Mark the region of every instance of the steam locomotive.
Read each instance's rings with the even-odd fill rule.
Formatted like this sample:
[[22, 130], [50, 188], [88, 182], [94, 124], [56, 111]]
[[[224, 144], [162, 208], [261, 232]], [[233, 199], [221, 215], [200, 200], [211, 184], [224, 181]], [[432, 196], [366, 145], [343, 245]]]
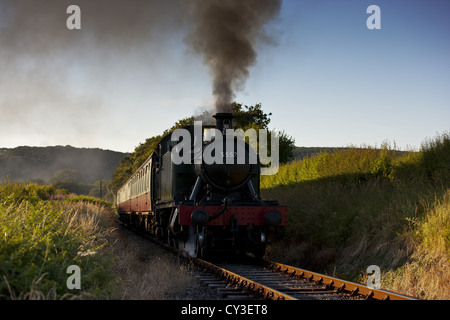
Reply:
[[[260, 195], [260, 167], [259, 158], [248, 143], [235, 137], [229, 140], [218, 141], [217, 133], [227, 134], [232, 128], [233, 114], [219, 113], [214, 116], [217, 126], [201, 126], [200, 135], [195, 125], [183, 128], [187, 134], [183, 137], [174, 139], [169, 135], [163, 138], [154, 152], [117, 192], [117, 208], [120, 220], [125, 224], [149, 233], [175, 247], [182, 249], [190, 256], [203, 257], [213, 252], [252, 253], [258, 258], [264, 256], [268, 240], [268, 235], [287, 223], [287, 207], [279, 205], [277, 201], [262, 201]], [[211, 156], [224, 161], [212, 162], [201, 156], [209, 149]], [[223, 148], [211, 150], [212, 143], [223, 143]], [[226, 151], [217, 155], [219, 149]], [[190, 147], [180, 150], [180, 146]], [[180, 157], [188, 161], [179, 161]]]

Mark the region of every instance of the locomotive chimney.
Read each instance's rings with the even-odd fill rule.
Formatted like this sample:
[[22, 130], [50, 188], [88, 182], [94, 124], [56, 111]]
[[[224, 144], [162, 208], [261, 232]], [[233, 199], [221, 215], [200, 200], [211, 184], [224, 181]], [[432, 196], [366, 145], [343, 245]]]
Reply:
[[233, 129], [233, 123], [232, 119], [235, 117], [230, 113], [218, 113], [213, 116], [216, 120], [216, 128], [221, 131], [224, 136], [226, 133], [226, 129]]

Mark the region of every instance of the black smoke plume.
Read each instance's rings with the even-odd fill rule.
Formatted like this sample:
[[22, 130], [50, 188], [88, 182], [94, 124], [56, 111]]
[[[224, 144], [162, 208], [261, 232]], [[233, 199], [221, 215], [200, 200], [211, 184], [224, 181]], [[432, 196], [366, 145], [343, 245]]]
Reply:
[[213, 80], [213, 92], [215, 99], [216, 112], [230, 112], [231, 104], [234, 98], [234, 91], [242, 89], [249, 74], [249, 68], [255, 64], [257, 55], [257, 45], [261, 40], [270, 38], [264, 26], [278, 15], [281, 7], [281, 0], [191, 0], [189, 8], [193, 25], [193, 31], [187, 36], [187, 41], [196, 53], [202, 55], [205, 63], [209, 65]]

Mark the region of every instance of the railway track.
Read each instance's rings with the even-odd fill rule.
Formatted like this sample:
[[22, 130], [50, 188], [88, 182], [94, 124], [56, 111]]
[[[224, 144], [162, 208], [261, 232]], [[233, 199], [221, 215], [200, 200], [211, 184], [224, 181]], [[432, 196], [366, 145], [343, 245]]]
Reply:
[[[414, 298], [383, 290], [369, 288], [363, 285], [331, 277], [321, 274], [286, 265], [263, 260], [259, 261], [247, 257], [245, 262], [212, 262], [196, 258], [186, 257], [190, 263], [198, 267], [201, 273], [196, 277], [206, 285], [216, 290], [222, 299], [259, 300], [364, 300], [368, 299], [377, 300], [415, 300]], [[137, 233], [169, 251], [182, 256], [187, 256], [180, 250], [169, 246], [150, 236], [137, 231]]]
[[[350, 297], [341, 293], [334, 292], [332, 288], [318, 284], [313, 283], [306, 279], [294, 278], [258, 264], [251, 264], [225, 263], [227, 264], [209, 265], [207, 269], [216, 269], [213, 276], [206, 277], [202, 276], [198, 278], [211, 288], [216, 288], [221, 298], [226, 299], [238, 299], [249, 300], [247, 299], [266, 300], [336, 300], [349, 299]], [[223, 279], [218, 282], [218, 278]], [[200, 264], [204, 264], [203, 260]]]
[[[203, 267], [216, 276], [216, 281], [212, 276], [198, 278], [208, 284], [212, 284], [216, 286], [220, 294], [225, 298], [252, 299], [285, 300], [365, 300], [369, 299], [378, 300], [415, 300], [413, 298], [387, 291], [369, 288], [363, 285], [331, 277], [294, 267], [267, 261], [256, 263], [233, 263], [217, 264], [193, 258], [194, 263]], [[222, 279], [222, 282], [217, 282], [217, 278]]]

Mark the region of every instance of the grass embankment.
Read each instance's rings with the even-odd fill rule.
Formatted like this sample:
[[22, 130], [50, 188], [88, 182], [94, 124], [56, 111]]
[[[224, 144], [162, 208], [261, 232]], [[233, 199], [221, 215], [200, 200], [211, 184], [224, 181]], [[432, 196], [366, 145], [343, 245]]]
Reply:
[[[98, 199], [84, 196], [71, 197], [61, 200], [50, 200], [65, 198], [53, 196], [59, 192], [50, 186], [40, 186], [33, 184], [0, 184], [0, 299], [161, 299], [175, 287], [191, 284], [189, 275], [174, 264], [164, 253], [150, 251], [147, 243], [136, 244], [136, 240], [120, 232], [114, 222], [109, 204]], [[74, 272], [67, 273], [67, 268], [73, 264], [80, 268], [80, 290], [68, 288], [67, 281], [75, 283], [69, 278]]]
[[[110, 280], [110, 275], [105, 271], [112, 258], [101, 249], [107, 244], [107, 236], [111, 229], [107, 225], [104, 207], [84, 202], [52, 201], [48, 200], [56, 190], [49, 186], [40, 186], [33, 184], [9, 184], [0, 186], [0, 298], [5, 299], [48, 299], [104, 297], [110, 293], [104, 287]], [[66, 283], [69, 277], [74, 272], [67, 273], [67, 267], [75, 265], [81, 268], [81, 290], [70, 290]]]
[[278, 200], [289, 207], [289, 224], [286, 229], [286, 238], [272, 246], [270, 254], [274, 259], [355, 281], [366, 283], [366, 270], [369, 265], [378, 265], [382, 270], [381, 281], [382, 288], [426, 299], [450, 299], [450, 271], [449, 267], [450, 243], [450, 135], [446, 133], [436, 138], [425, 142], [419, 152], [400, 153], [385, 146], [381, 149], [369, 148], [353, 148], [340, 150], [333, 153], [324, 153], [281, 167], [277, 175], [263, 177], [261, 184], [264, 197]]

